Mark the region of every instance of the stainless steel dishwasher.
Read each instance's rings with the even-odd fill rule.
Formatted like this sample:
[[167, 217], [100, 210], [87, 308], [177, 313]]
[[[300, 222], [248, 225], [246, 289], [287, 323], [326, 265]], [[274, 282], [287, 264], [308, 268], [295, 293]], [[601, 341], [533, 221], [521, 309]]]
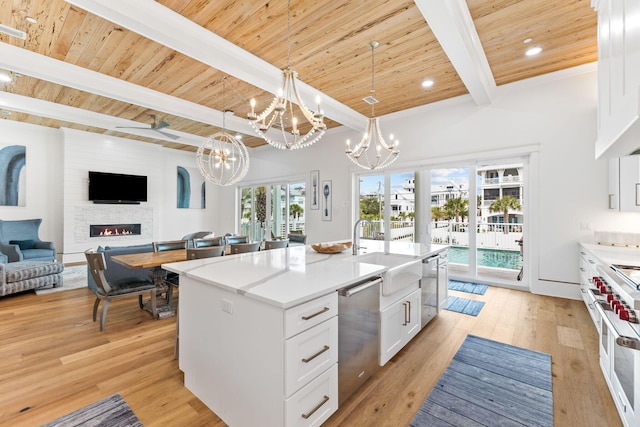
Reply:
[[375, 277], [338, 290], [339, 299], [338, 314], [338, 336], [339, 340], [338, 351], [339, 405], [343, 402], [379, 369], [379, 318], [381, 278]]

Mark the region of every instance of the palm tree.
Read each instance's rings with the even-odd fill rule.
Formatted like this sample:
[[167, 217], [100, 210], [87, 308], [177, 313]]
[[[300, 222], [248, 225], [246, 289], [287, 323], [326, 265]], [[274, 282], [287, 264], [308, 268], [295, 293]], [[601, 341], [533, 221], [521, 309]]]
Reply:
[[464, 217], [468, 216], [468, 200], [459, 197], [455, 198], [451, 198], [447, 200], [444, 206], [444, 209], [449, 216], [455, 218], [456, 222], [460, 222]]
[[505, 225], [504, 229], [504, 233], [508, 235], [509, 214], [509, 210], [520, 211], [522, 208], [519, 200], [511, 196], [504, 196], [500, 198], [495, 200], [491, 204], [489, 208], [490, 212], [499, 212], [503, 213]]
[[289, 214], [292, 218], [296, 219], [300, 219], [299, 218], [304, 211], [304, 210], [300, 205], [296, 204], [290, 204], [289, 209]]

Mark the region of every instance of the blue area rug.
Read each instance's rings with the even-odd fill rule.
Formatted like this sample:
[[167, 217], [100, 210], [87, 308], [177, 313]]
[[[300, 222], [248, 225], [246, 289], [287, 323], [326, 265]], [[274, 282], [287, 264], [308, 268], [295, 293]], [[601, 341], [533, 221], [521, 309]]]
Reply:
[[551, 355], [533, 351], [474, 336], [468, 335], [453, 360], [421, 407], [410, 425], [414, 427], [453, 426], [461, 427], [474, 426], [508, 426], [553, 427], [553, 406], [551, 364]]
[[448, 289], [452, 290], [481, 295], [485, 294], [488, 288], [488, 285], [480, 284], [469, 282], [464, 282], [452, 280], [449, 280]]
[[471, 300], [467, 299], [453, 296], [449, 296], [448, 299], [447, 310], [469, 315], [473, 316], [477, 316], [479, 314], [485, 303], [486, 302]]
[[117, 427], [143, 427], [143, 425], [123, 399], [120, 394], [113, 394], [113, 395], [82, 408], [46, 424], [40, 427], [77, 427], [84, 426]]

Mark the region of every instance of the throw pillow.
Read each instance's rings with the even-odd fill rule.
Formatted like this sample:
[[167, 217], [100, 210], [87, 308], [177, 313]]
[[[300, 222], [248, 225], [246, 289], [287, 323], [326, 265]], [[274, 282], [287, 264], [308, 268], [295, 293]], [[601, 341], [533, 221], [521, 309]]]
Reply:
[[27, 240], [12, 240], [8, 243], [18, 245], [21, 250], [32, 249], [36, 248], [35, 247], [35, 242], [32, 238]]

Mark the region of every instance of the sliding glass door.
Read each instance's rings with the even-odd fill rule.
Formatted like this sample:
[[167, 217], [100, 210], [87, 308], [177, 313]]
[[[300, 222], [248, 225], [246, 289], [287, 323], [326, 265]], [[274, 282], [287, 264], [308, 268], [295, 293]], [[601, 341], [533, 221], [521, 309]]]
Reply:
[[463, 167], [439, 168], [430, 169], [430, 181], [429, 196], [431, 201], [430, 242], [450, 245], [449, 256], [450, 276], [466, 279], [515, 284], [523, 279], [522, 263], [523, 245], [523, 232], [526, 225], [524, 214], [524, 171], [526, 164], [521, 158], [508, 161], [486, 161]]
[[456, 168], [442, 168], [430, 170], [431, 180], [430, 194], [431, 206], [431, 243], [450, 245], [449, 261], [454, 264], [461, 274], [468, 274], [470, 270], [470, 241], [469, 236], [470, 220], [474, 219], [470, 217], [470, 167], [460, 167]]
[[252, 241], [259, 241], [286, 238], [290, 232], [305, 234], [305, 211], [306, 183], [302, 181], [297, 181], [240, 188], [240, 215], [239, 222], [240, 234], [249, 236]]
[[406, 172], [390, 173], [371, 175], [359, 175], [359, 186], [359, 218], [365, 218], [371, 221], [374, 226], [364, 223], [359, 232], [362, 239], [374, 238], [374, 231], [377, 239], [395, 241], [399, 240], [415, 242], [415, 217], [416, 213], [415, 194], [415, 172]]

